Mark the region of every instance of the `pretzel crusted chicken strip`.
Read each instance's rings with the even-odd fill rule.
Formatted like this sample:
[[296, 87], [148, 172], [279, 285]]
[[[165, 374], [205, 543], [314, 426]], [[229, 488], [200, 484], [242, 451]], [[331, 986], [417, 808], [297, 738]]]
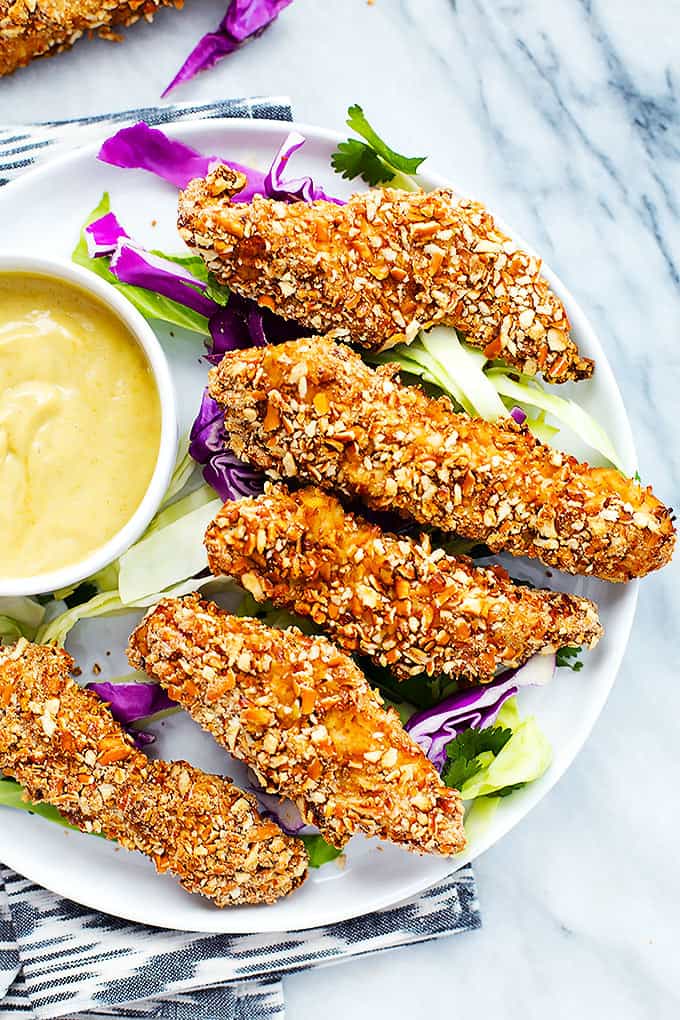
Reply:
[[150, 22], [160, 6], [182, 7], [184, 0], [0, 0], [0, 76], [8, 74], [39, 56], [54, 54], [68, 48], [87, 32], [97, 30], [101, 37], [115, 40], [119, 38], [113, 30], [114, 26], [127, 26], [142, 18]]
[[192, 597], [164, 600], [153, 609], [129, 639], [128, 661], [159, 681], [217, 741], [254, 770], [266, 790], [293, 799], [305, 820], [318, 826], [325, 839], [340, 849], [356, 831], [386, 839], [422, 853], [454, 854], [464, 847], [463, 811], [459, 793], [443, 785], [436, 770], [402, 726], [394, 709], [387, 710], [355, 664], [323, 637], [307, 637], [294, 628], [278, 631], [253, 620], [227, 615], [214, 604]]
[[408, 192], [385, 188], [353, 195], [345, 206], [329, 201], [286, 203], [257, 196], [248, 204], [230, 203], [230, 197], [245, 187], [245, 176], [222, 164], [205, 178], [192, 181], [180, 198], [178, 227], [182, 237], [203, 259], [218, 279], [239, 293], [321, 334], [331, 330], [369, 349], [385, 349], [404, 341], [410, 343], [421, 329], [436, 325], [454, 326], [490, 358], [501, 358], [531, 376], [538, 371], [553, 382], [590, 377], [594, 362], [581, 356], [570, 334], [570, 325], [564, 307], [541, 274], [541, 259], [521, 250], [495, 223], [490, 213], [480, 204], [445, 190]]
[[281, 477], [298, 477], [361, 499], [374, 509], [395, 510], [418, 521], [485, 542], [489, 548], [537, 558], [550, 567], [613, 581], [625, 581], [663, 566], [671, 557], [675, 537], [671, 513], [650, 491], [611, 468], [592, 468], [539, 442], [511, 419], [495, 424], [455, 413], [448, 398], [431, 399], [418, 386], [403, 386], [394, 377], [395, 365], [373, 370], [348, 348], [323, 338], [314, 338], [229, 353], [210, 373], [210, 393], [224, 408], [228, 439], [236, 455]]
[[211, 572], [235, 576], [258, 601], [267, 600], [313, 619], [344, 649], [368, 656], [403, 680], [418, 674], [458, 676], [474, 682], [491, 681], [497, 668], [517, 666], [534, 654], [572, 645], [594, 646], [602, 632], [595, 605], [586, 598], [514, 585], [502, 567], [478, 568], [469, 559], [448, 557], [441, 549], [433, 550], [426, 535], [420, 541], [390, 534], [345, 510], [336, 498], [315, 487], [289, 493], [284, 486], [269, 486], [263, 496], [226, 503], [205, 534]]
[[203, 894], [221, 907], [245, 903], [273, 902], [300, 885], [306, 875], [307, 857], [304, 845], [259, 816], [254, 798], [233, 786], [226, 778], [207, 774], [185, 762], [151, 761], [135, 748], [131, 740], [95, 693], [79, 687], [70, 675], [74, 661], [61, 649], [30, 644], [22, 638], [14, 646], [0, 647], [0, 771], [22, 783], [30, 802], [46, 801], [58, 808], [68, 821], [84, 831], [101, 833], [130, 850], [138, 850], [153, 860], [159, 872], [171, 871], [188, 891]]

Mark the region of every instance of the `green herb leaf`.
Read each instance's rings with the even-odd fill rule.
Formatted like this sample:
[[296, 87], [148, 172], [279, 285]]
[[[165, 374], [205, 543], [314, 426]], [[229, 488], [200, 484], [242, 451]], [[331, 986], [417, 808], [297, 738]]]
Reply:
[[347, 125], [358, 134], [366, 140], [371, 147], [384, 161], [387, 165], [395, 170], [408, 174], [416, 173], [419, 167], [424, 161], [426, 157], [407, 157], [398, 153], [387, 145], [378, 135], [367, 120], [361, 107], [356, 104], [348, 108]]
[[556, 658], [556, 665], [559, 667], [565, 667], [577, 672], [583, 668], [583, 663], [578, 657], [583, 649], [579, 646], [575, 647], [565, 646], [557, 651]]
[[376, 687], [393, 702], [401, 703], [406, 702], [422, 709], [431, 708], [457, 691], [460, 685], [457, 680], [445, 676], [429, 677], [424, 673], [399, 682], [388, 669], [378, 666], [366, 657], [357, 657], [357, 664], [372, 686]]
[[354, 139], [349, 139], [338, 144], [338, 149], [331, 155], [331, 164], [334, 170], [346, 179], [352, 180], [360, 177], [372, 187], [389, 182], [395, 177], [395, 171], [385, 164], [369, 145]]
[[360, 177], [372, 186], [391, 181], [398, 173], [414, 175], [426, 157], [407, 157], [390, 148], [378, 135], [367, 120], [361, 107], [355, 104], [348, 109], [347, 125], [366, 141], [362, 142], [352, 138], [339, 144], [338, 148], [331, 158], [332, 167], [346, 179], [353, 179]]
[[335, 859], [344, 852], [335, 848], [325, 841], [321, 835], [303, 835], [299, 837], [305, 844], [308, 854], [310, 867], [317, 868]]
[[442, 773], [442, 778], [448, 787], [460, 789], [464, 783], [478, 773], [488, 762], [479, 759], [481, 754], [490, 753], [494, 756], [500, 752], [512, 736], [512, 729], [497, 727], [489, 727], [482, 729], [469, 728], [462, 732], [446, 746], [448, 761]]

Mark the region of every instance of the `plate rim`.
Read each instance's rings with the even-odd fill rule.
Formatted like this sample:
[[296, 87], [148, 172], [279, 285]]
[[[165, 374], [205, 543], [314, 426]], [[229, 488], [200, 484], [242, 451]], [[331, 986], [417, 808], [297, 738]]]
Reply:
[[[575, 734], [570, 735], [564, 762], [558, 767], [552, 766], [538, 787], [528, 787], [523, 793], [523, 808], [520, 818], [509, 816], [492, 834], [476, 841], [474, 851], [464, 852], [459, 859], [441, 859], [446, 868], [438, 882], [453, 874], [482, 855], [529, 815], [535, 806], [549, 794], [573, 763], [589, 738], [615, 683], [629, 641], [639, 594], [639, 579], [622, 586], [624, 594], [615, 611], [621, 632], [616, 645], [608, 652], [607, 667], [608, 678]], [[289, 131], [298, 131], [311, 141], [333, 144], [343, 140], [346, 135], [333, 129], [297, 121], [236, 118], [203, 118], [176, 121], [158, 126], [168, 135], [177, 136], [190, 143], [192, 136], [208, 130], [249, 132], [261, 136], [277, 133], [283, 138]], [[542, 259], [542, 272], [567, 306], [572, 323], [577, 319], [579, 332], [587, 338], [587, 344], [600, 352], [597, 371], [604, 376], [608, 397], [618, 403], [622, 419], [622, 435], [617, 435], [617, 443], [630, 470], [635, 470], [637, 459], [631, 423], [605, 350], [580, 304], [556, 273]], [[143, 910], [127, 904], [114, 911], [109, 907], [107, 912], [137, 923], [174, 930], [232, 934], [268, 933], [280, 930], [280, 923], [266, 923], [268, 912], [261, 906], [263, 923], [255, 927], [238, 922], [239, 908], [220, 911], [206, 910], [192, 929], [149, 920]], [[101, 138], [55, 156], [30, 169], [0, 189], [0, 205], [36, 180], [89, 156], [94, 158], [104, 138], [111, 134], [114, 125], [103, 126]], [[359, 908], [348, 905], [329, 916], [316, 919], [314, 926], [336, 923], [394, 906], [418, 894], [433, 885], [431, 877], [419, 880], [415, 871], [413, 880], [405, 885], [396, 899], [393, 892], [374, 896], [368, 906]], [[71, 884], [59, 881], [60, 871], [53, 868], [54, 876], [26, 875], [21, 866], [21, 848], [17, 845], [15, 857], [3, 848], [3, 862], [29, 879], [90, 909], [105, 910], [95, 896], [74, 894]], [[449, 178], [426, 165], [418, 176], [429, 184], [458, 190]], [[534, 252], [533, 247], [491, 208], [497, 224], [524, 248]], [[287, 931], [305, 930], [309, 925], [287, 925]], [[206, 923], [197, 923], [202, 916]]]

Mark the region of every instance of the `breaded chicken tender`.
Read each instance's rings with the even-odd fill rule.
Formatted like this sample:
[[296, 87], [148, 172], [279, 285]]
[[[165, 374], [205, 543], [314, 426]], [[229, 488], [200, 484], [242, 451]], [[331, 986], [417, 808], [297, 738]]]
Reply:
[[458, 792], [445, 787], [433, 765], [403, 728], [394, 709], [386, 710], [356, 665], [323, 637], [307, 637], [295, 628], [275, 630], [255, 620], [233, 617], [213, 604], [192, 596], [159, 602], [131, 636], [128, 652], [129, 663], [153, 676], [222, 746], [251, 767], [266, 790], [293, 800], [307, 822], [317, 825], [325, 839], [339, 849], [357, 832], [386, 839], [421, 853], [455, 854], [464, 846], [463, 809]]
[[353, 195], [345, 206], [328, 201], [286, 203], [257, 196], [248, 204], [229, 201], [246, 185], [245, 175], [221, 165], [203, 179], [194, 179], [180, 197], [178, 225], [181, 237], [205, 262], [218, 279], [236, 292], [319, 333], [329, 332], [375, 351], [411, 342], [420, 331], [436, 325], [456, 327], [469, 343], [531, 375], [541, 372], [552, 383], [591, 376], [594, 362], [581, 356], [571, 334], [565, 307], [541, 274], [541, 259], [522, 250], [498, 227], [490, 213], [479, 203], [444, 190], [408, 192], [384, 188]]
[[306, 878], [307, 856], [303, 843], [286, 835], [274, 824], [259, 817], [254, 797], [239, 790], [223, 777], [207, 774], [183, 761], [151, 761], [137, 749], [97, 694], [78, 686], [70, 675], [74, 661], [60, 648], [32, 645], [21, 638], [15, 645], [0, 648], [0, 771], [21, 783], [30, 802], [50, 802], [74, 825], [85, 832], [101, 833], [130, 850], [138, 850], [152, 859], [159, 872], [170, 871], [189, 892], [200, 893], [221, 907], [249, 903], [271, 903], [295, 889]]
[[127, 26], [142, 18], [150, 22], [160, 6], [183, 7], [183, 0], [0, 0], [0, 76], [5, 75], [26, 64], [36, 57], [55, 54], [69, 48], [86, 33], [97, 31], [100, 37], [116, 41], [120, 38], [113, 28]]
[[650, 491], [612, 468], [594, 468], [545, 445], [510, 418], [494, 424], [455, 412], [449, 398], [430, 399], [419, 386], [403, 386], [396, 377], [397, 365], [372, 369], [352, 350], [327, 338], [313, 338], [229, 353], [210, 373], [210, 394], [223, 406], [230, 446], [239, 458], [269, 471], [276, 478], [299, 478], [361, 500], [374, 509], [397, 511], [406, 517], [483, 542], [493, 551], [504, 550], [515, 555], [535, 557], [550, 567], [612, 581], [626, 581], [662, 567], [671, 558], [675, 537], [671, 513]]
[[427, 535], [419, 540], [389, 534], [355, 514], [346, 512], [337, 499], [315, 487], [289, 493], [285, 486], [269, 486], [262, 496], [226, 503], [206, 532], [206, 544], [211, 572], [234, 576], [259, 601], [270, 600], [275, 604], [315, 620], [341, 648], [368, 656], [402, 680], [419, 674], [457, 676], [474, 683], [491, 681], [497, 668], [517, 666], [536, 653], [575, 645], [593, 647], [602, 633], [595, 604], [583, 597], [514, 585], [502, 567], [480, 568], [467, 558], [447, 556], [441, 549], [432, 549]]

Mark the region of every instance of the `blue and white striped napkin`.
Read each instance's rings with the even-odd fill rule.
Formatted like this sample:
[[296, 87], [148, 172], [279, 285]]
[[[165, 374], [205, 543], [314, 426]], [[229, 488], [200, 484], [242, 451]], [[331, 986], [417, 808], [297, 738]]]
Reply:
[[163, 107], [140, 108], [67, 121], [55, 121], [30, 124], [0, 125], [0, 185], [6, 184], [35, 165], [69, 150], [106, 137], [119, 127], [142, 120], [151, 125], [160, 126], [179, 120], [201, 120], [224, 118], [292, 120], [290, 101], [287, 97], [254, 97], [225, 100], [207, 104], [182, 103]]
[[[481, 923], [473, 874], [469, 866], [412, 900], [360, 918], [304, 931], [238, 936], [189, 933], [150, 928], [99, 913], [53, 894], [0, 865], [0, 1018], [19, 1017], [35, 1020], [103, 1020], [107, 1017], [151, 1020], [284, 1020], [283, 975], [479, 928]], [[74, 121], [0, 127], [0, 184], [5, 184], [29, 168], [65, 150], [106, 136], [115, 126], [143, 119], [158, 126], [172, 121], [226, 117], [292, 119], [289, 101], [284, 97], [227, 100], [207, 105], [185, 104], [127, 111]]]

